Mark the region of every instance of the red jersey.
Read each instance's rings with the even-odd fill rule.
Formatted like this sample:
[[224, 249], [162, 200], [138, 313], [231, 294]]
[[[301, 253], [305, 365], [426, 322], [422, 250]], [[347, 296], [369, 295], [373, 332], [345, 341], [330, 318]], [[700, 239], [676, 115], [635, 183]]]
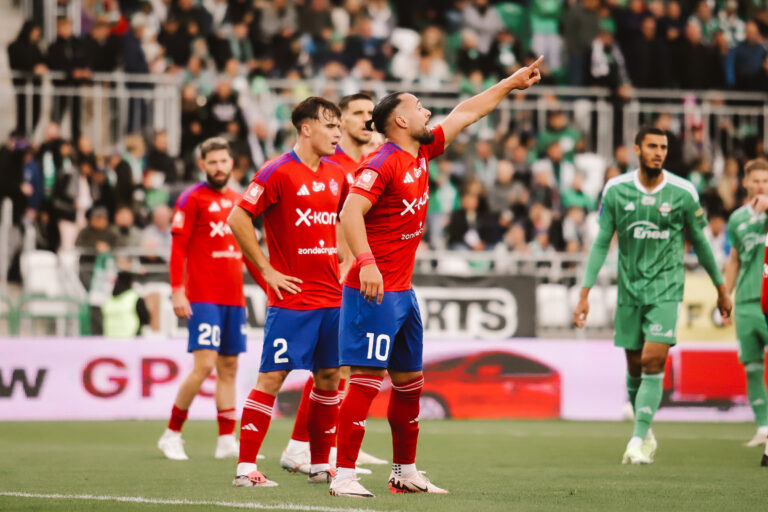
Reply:
[[328, 160], [332, 161], [341, 165], [345, 172], [347, 181], [350, 187], [354, 184], [355, 178], [355, 174], [361, 162], [365, 160], [365, 156], [358, 162], [353, 159], [343, 151], [341, 147], [337, 144], [335, 154], [328, 157]]
[[[241, 306], [245, 305], [243, 290], [243, 255], [227, 223], [230, 212], [240, 195], [228, 188], [221, 192], [212, 188], [206, 183], [200, 183], [185, 190], [177, 200], [171, 228], [173, 239], [170, 267], [170, 281], [173, 289], [184, 285], [188, 301]], [[186, 273], [184, 266], [186, 260]]]
[[326, 158], [321, 159], [320, 165], [315, 172], [301, 162], [295, 152], [291, 151], [263, 166], [236, 204], [255, 217], [263, 213], [270, 264], [279, 272], [300, 278], [303, 282], [298, 285], [302, 291], [296, 294], [282, 291], [283, 301], [279, 300], [272, 288], [268, 289], [268, 305], [297, 310], [339, 307], [341, 301], [336, 230], [337, 218], [349, 190], [344, 168]]
[[[362, 195], [374, 204], [365, 216], [366, 234], [378, 268], [382, 275], [385, 292], [410, 290], [416, 251], [425, 228], [429, 191], [428, 161], [444, 152], [445, 140], [442, 128], [438, 126], [431, 131], [436, 135], [432, 144], [420, 146], [417, 159], [393, 143], [386, 143], [363, 161], [358, 170], [355, 183], [349, 192]], [[354, 264], [347, 275], [345, 285], [359, 289], [359, 268]]]

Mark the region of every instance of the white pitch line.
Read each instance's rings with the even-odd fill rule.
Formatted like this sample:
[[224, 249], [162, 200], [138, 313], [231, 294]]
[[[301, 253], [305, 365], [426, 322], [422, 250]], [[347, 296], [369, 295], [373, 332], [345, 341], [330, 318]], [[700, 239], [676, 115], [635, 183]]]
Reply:
[[215, 501], [200, 501], [176, 499], [160, 499], [126, 496], [101, 496], [85, 494], [79, 495], [51, 494], [38, 494], [23, 492], [0, 491], [0, 496], [42, 499], [61, 499], [95, 501], [108, 501], [145, 504], [215, 506], [243, 509], [260, 510], [284, 510], [318, 512], [382, 512], [372, 509], [348, 508], [339, 508], [316, 506], [305, 506], [287, 503], [283, 504], [269, 505], [254, 503], [250, 503]]

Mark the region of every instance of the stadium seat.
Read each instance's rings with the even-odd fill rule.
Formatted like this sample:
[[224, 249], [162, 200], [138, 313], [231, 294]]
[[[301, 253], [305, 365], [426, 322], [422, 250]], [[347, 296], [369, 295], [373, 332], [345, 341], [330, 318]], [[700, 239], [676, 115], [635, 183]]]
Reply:
[[568, 301], [568, 290], [564, 285], [556, 284], [539, 284], [536, 289], [536, 294], [538, 317], [538, 325], [543, 328], [564, 328], [568, 327], [572, 324], [571, 312]]
[[574, 164], [577, 170], [584, 174], [584, 182], [583, 189], [591, 198], [597, 198], [600, 192], [604, 182], [605, 168], [605, 162], [604, 158], [597, 154], [593, 153], [583, 153], [575, 155]]
[[23, 294], [37, 294], [51, 297], [59, 295], [63, 292], [59, 275], [59, 261], [57, 256], [54, 252], [48, 251], [37, 250], [24, 252], [21, 257], [21, 271], [23, 283]]
[[449, 275], [472, 275], [473, 273], [472, 267], [468, 261], [461, 257], [457, 257], [447, 254], [438, 260], [437, 273]]
[[184, 336], [178, 332], [184, 329], [177, 328], [178, 322], [174, 313], [171, 298], [172, 292], [170, 283], [159, 281], [145, 283], [137, 287], [137, 291], [141, 297], [145, 298], [150, 295], [157, 294], [159, 297], [159, 322], [157, 330], [150, 330], [147, 326], [143, 331], [144, 334], [154, 337], [173, 337]]

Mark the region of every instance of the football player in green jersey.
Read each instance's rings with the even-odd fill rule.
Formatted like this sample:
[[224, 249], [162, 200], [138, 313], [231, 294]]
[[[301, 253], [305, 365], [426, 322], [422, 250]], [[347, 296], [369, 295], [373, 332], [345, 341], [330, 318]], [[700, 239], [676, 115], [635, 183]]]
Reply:
[[664, 370], [669, 348], [675, 344], [678, 309], [682, 300], [685, 274], [683, 262], [686, 233], [700, 261], [718, 290], [717, 306], [725, 320], [730, 316], [731, 302], [711, 249], [702, 231], [707, 222], [695, 188], [690, 182], [662, 169], [668, 147], [667, 136], [657, 128], [643, 128], [636, 135], [634, 149], [639, 161], [639, 169], [616, 177], [607, 182], [603, 191], [598, 234], [590, 251], [579, 301], [573, 315], [575, 325], [583, 328], [589, 310], [588, 295], [604, 262], [614, 233], [618, 235], [618, 301], [615, 318], [615, 345], [625, 349], [628, 371], [626, 382], [630, 400], [635, 410], [634, 431], [621, 463], [646, 464], [652, 463], [657, 444], [649, 427], [662, 399]]
[[760, 159], [749, 162], [745, 167], [744, 185], [747, 191], [748, 203], [733, 212], [728, 223], [728, 233], [731, 243], [731, 254], [724, 271], [726, 287], [730, 293], [736, 288], [734, 317], [739, 346], [739, 359], [745, 367], [747, 379], [747, 395], [757, 423], [757, 433], [745, 446], [765, 446], [768, 434], [768, 397], [764, 377], [765, 348], [768, 343], [768, 328], [760, 305], [766, 229], [768, 225], [768, 216], [764, 210], [768, 191], [768, 161]]

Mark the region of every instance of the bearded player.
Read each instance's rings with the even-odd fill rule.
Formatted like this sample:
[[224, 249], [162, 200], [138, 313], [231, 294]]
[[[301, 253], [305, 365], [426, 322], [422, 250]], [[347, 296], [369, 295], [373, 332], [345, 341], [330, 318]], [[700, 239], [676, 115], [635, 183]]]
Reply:
[[[216, 459], [238, 456], [238, 446], [234, 433], [236, 420], [235, 405], [235, 380], [239, 354], [246, 351], [245, 325], [246, 319], [243, 286], [243, 258], [226, 220], [240, 195], [227, 187], [234, 163], [228, 142], [221, 138], [211, 138], [201, 144], [198, 165], [205, 172], [206, 180], [185, 190], [178, 199], [171, 229], [173, 237], [170, 264], [170, 276], [173, 310], [177, 317], [186, 319], [189, 334], [188, 351], [194, 354], [194, 367], [179, 389], [167, 428], [158, 442], [158, 447], [168, 459], [187, 460], [181, 433], [190, 406], [202, 384], [215, 368], [217, 377], [215, 394], [219, 435], [215, 455]], [[261, 287], [266, 288], [261, 275], [253, 265], [245, 261], [248, 271]]]

